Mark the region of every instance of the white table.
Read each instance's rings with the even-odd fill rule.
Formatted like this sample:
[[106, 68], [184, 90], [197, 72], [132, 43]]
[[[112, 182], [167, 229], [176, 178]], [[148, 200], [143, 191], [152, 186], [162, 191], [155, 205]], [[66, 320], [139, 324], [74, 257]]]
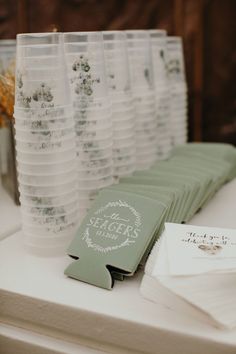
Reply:
[[[140, 296], [139, 287], [142, 276], [141, 272], [132, 278], [121, 282], [116, 282], [114, 289], [110, 291], [98, 288], [66, 277], [62, 274], [65, 268], [71, 261], [69, 257], [51, 258], [39, 258], [26, 253], [22, 245], [22, 233], [19, 232], [0, 242], [0, 318], [3, 324], [0, 328], [0, 353], [9, 354], [15, 353], [19, 354], [76, 353], [134, 353], [177, 354], [223, 354], [236, 353], [236, 331], [224, 331], [215, 328], [189, 314], [178, 315], [161, 305], [152, 303]], [[236, 179], [221, 189], [207, 207], [192, 219], [191, 224], [221, 227], [236, 228], [236, 209], [235, 205], [236, 189]], [[1, 352], [1, 342], [4, 348]]]
[[10, 235], [11, 235], [22, 228], [21, 227], [20, 208], [14, 204], [14, 202], [3, 187], [1, 185], [1, 180], [0, 182], [0, 240]]

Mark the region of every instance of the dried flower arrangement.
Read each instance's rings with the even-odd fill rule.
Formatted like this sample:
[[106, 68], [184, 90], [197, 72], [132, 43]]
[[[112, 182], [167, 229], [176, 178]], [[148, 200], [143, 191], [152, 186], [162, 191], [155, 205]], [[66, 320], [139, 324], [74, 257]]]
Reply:
[[11, 63], [7, 70], [3, 71], [0, 75], [0, 127], [5, 125], [5, 119], [7, 118], [12, 119], [13, 115], [14, 100], [15, 90], [15, 67], [14, 63]]

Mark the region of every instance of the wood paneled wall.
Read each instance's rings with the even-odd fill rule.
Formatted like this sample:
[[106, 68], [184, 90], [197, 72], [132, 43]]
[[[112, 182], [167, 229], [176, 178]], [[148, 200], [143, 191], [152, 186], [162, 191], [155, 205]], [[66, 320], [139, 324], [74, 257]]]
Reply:
[[170, 35], [179, 35], [183, 37], [186, 62], [186, 68], [189, 91], [189, 123], [190, 129], [189, 140], [194, 141], [224, 141], [236, 144], [236, 91], [234, 81], [236, 77], [236, 48], [235, 43], [236, 31], [235, 22], [236, 0], [107, 0], [0, 0], [0, 38], [14, 38], [17, 32], [38, 32], [49, 31], [56, 28], [60, 31], [68, 31], [118, 29], [165, 28]]

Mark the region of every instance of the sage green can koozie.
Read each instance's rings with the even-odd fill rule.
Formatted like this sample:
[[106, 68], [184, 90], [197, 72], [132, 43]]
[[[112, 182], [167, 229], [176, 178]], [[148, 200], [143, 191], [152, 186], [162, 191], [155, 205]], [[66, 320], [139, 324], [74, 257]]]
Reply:
[[129, 275], [134, 274], [147, 248], [154, 239], [156, 231], [159, 230], [166, 212], [166, 208], [164, 204], [159, 203], [155, 200], [138, 195], [130, 193], [112, 190], [103, 190], [99, 194], [87, 215], [80, 226], [74, 239], [68, 249], [68, 255], [78, 260], [73, 262], [66, 268], [65, 273], [67, 276], [107, 289], [111, 289], [114, 283], [112, 275], [113, 272]]

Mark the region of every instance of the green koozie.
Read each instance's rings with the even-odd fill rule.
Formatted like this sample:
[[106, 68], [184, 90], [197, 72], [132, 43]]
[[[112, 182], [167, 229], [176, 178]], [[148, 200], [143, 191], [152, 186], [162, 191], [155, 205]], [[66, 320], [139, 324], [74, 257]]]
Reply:
[[126, 192], [113, 190], [103, 190], [99, 194], [87, 215], [80, 226], [77, 233], [68, 250], [68, 254], [76, 260], [66, 268], [65, 273], [67, 276], [107, 289], [111, 289], [114, 283], [113, 274], [127, 275], [133, 275], [137, 268], [146, 250], [155, 239], [155, 234], [159, 230], [165, 216], [167, 208], [164, 204], [150, 198]]

